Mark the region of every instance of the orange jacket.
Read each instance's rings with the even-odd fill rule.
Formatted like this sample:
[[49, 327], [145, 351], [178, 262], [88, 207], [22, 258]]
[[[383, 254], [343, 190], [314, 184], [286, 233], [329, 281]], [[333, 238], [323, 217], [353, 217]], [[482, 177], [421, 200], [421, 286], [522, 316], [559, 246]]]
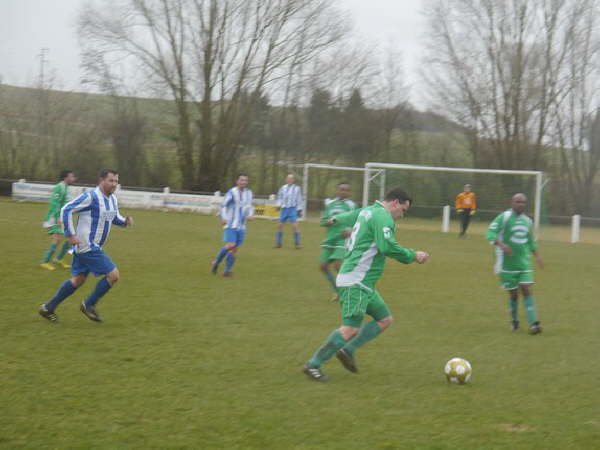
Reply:
[[455, 203], [455, 209], [467, 209], [476, 210], [476, 196], [474, 192], [462, 192], [457, 195]]

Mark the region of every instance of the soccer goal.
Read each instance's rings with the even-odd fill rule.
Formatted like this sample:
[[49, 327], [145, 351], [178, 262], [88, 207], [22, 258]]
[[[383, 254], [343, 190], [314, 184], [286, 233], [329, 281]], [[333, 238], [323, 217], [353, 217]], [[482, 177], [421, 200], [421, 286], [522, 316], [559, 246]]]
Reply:
[[[477, 197], [477, 217], [490, 221], [495, 215], [509, 207], [511, 196], [520, 191], [528, 196], [530, 205], [528, 210], [532, 212], [536, 231], [539, 227], [542, 210], [542, 197], [544, 174], [540, 171], [480, 169], [443, 167], [387, 163], [369, 162], [365, 164], [363, 196], [366, 203], [381, 199], [383, 191], [396, 186], [404, 188], [413, 198], [415, 203], [411, 210], [411, 214], [423, 217], [442, 217], [442, 229], [447, 232], [450, 213], [453, 209], [456, 195], [461, 192], [465, 184], [470, 184]], [[380, 177], [376, 174], [383, 169], [386, 175], [375, 184], [371, 181]]]
[[364, 173], [370, 172], [369, 181], [370, 188], [379, 196], [383, 197], [385, 186], [385, 169], [372, 169], [325, 164], [309, 163], [302, 164], [287, 164], [289, 171], [297, 175], [298, 183], [302, 186], [304, 206], [303, 210], [305, 213], [310, 211], [314, 212], [321, 211], [324, 205], [324, 200], [334, 196], [339, 183], [345, 182], [350, 184], [352, 191], [352, 199], [358, 204], [366, 205], [368, 200], [364, 191]]

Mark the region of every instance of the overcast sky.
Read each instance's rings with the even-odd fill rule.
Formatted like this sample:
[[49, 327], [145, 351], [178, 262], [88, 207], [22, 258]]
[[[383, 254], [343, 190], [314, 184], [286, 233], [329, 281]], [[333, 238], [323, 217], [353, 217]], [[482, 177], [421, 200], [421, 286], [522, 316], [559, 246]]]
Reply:
[[[79, 50], [74, 28], [77, 12], [85, 0], [0, 0], [0, 75], [5, 83], [19, 85], [32, 84], [39, 74], [40, 60], [39, 56], [41, 48], [47, 48], [48, 67], [53, 70], [64, 89], [77, 89], [81, 78], [79, 66]], [[356, 31], [362, 38], [385, 46], [388, 41], [392, 41], [398, 45], [404, 56], [404, 65], [407, 78], [410, 83], [414, 82], [419, 49], [418, 40], [422, 22], [419, 12], [423, 0], [339, 0], [342, 7], [350, 11], [354, 19]]]

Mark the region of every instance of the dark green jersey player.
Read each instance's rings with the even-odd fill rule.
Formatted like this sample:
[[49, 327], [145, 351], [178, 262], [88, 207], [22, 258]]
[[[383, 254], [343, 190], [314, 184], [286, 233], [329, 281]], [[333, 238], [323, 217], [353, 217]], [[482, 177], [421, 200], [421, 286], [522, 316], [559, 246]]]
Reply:
[[[54, 186], [49, 200], [48, 211], [43, 226], [51, 237], [51, 243], [44, 255], [42, 260], [41, 267], [48, 270], [54, 270], [55, 266], [51, 262], [52, 257], [58, 245], [63, 237], [62, 227], [60, 223], [60, 214], [61, 210], [68, 200], [68, 186], [75, 182], [76, 178], [73, 172], [69, 170], [63, 170], [60, 175], [60, 182]], [[70, 247], [69, 241], [65, 241], [54, 262], [65, 268], [70, 268], [70, 265], [62, 260]]]
[[[421, 264], [427, 261], [429, 255], [425, 252], [404, 248], [397, 243], [394, 236], [395, 220], [402, 218], [412, 201], [405, 192], [399, 189], [395, 189], [387, 193], [382, 202], [377, 202], [371, 206], [337, 216], [334, 220], [344, 227], [354, 222], [346, 253], [336, 283], [339, 291], [342, 320], [341, 326], [333, 331], [325, 342], [305, 365], [302, 371], [314, 381], [328, 381], [327, 376], [322, 372], [320, 367], [335, 354], [347, 370], [357, 372], [354, 353], [358, 348], [376, 337], [392, 323], [392, 316], [387, 306], [375, 288], [375, 284], [382, 275], [386, 258], [389, 257], [406, 264], [416, 262]], [[361, 326], [365, 315], [370, 315], [374, 319]]]
[[511, 208], [497, 216], [490, 225], [485, 238], [496, 246], [496, 260], [495, 271], [500, 277], [502, 288], [509, 291], [510, 295], [509, 304], [513, 331], [519, 330], [518, 311], [518, 299], [519, 287], [523, 295], [530, 334], [537, 334], [541, 332], [542, 328], [536, 314], [535, 305], [535, 300], [531, 292], [531, 287], [534, 283], [534, 274], [531, 259], [531, 253], [537, 257], [538, 264], [542, 265], [542, 260], [537, 251], [537, 244], [534, 237], [531, 219], [524, 214], [527, 198], [524, 194], [515, 194], [512, 198]]
[[351, 191], [349, 184], [344, 182], [339, 184], [337, 188], [337, 193], [335, 198], [327, 201], [326, 205], [321, 217], [320, 225], [327, 228], [326, 238], [321, 242], [320, 269], [326, 278], [330, 283], [334, 291], [333, 301], [338, 301], [337, 288], [335, 282], [335, 277], [330, 270], [330, 265], [333, 265], [336, 271], [339, 271], [344, 254], [346, 250], [346, 240], [349, 236], [352, 225], [348, 227], [339, 224], [331, 220], [333, 217], [356, 209], [356, 205], [353, 201], [349, 199]]

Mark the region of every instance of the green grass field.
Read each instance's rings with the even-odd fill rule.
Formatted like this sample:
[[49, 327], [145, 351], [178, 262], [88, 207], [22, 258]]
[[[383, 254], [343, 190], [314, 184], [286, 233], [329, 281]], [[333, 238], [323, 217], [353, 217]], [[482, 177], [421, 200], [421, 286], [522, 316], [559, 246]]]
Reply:
[[[253, 221], [237, 262], [235, 279], [210, 276], [208, 264], [220, 245], [221, 231], [214, 217], [146, 211], [129, 211], [137, 219], [135, 229], [114, 229], [106, 249], [121, 270], [122, 281], [99, 304], [106, 323], [92, 323], [77, 310], [80, 300], [94, 287], [91, 281], [58, 309], [60, 324], [52, 324], [38, 317], [36, 310], [67, 276], [65, 270], [43, 271], [37, 263], [48, 242], [41, 227], [45, 206], [0, 200], [0, 230], [3, 265], [0, 274], [1, 353], [0, 368], [0, 448], [12, 448], [361, 449], [470, 449], [474, 448], [539, 449], [600, 449], [600, 346], [598, 294], [600, 276], [599, 245], [541, 241], [547, 268], [538, 271], [535, 292], [545, 333], [539, 336], [510, 332], [505, 297], [491, 271], [491, 247], [476, 233], [463, 240], [423, 227], [400, 225], [397, 236], [401, 244], [430, 251], [433, 259], [425, 266], [405, 266], [390, 261], [378, 287], [397, 319], [391, 328], [357, 353], [361, 373], [351, 375], [334, 360], [324, 367], [333, 380], [327, 384], [311, 383], [300, 371], [303, 363], [338, 323], [338, 307], [328, 301], [331, 293], [316, 267], [322, 230], [314, 224], [304, 224], [304, 248], [298, 252], [289, 247], [273, 250], [273, 223]], [[463, 356], [473, 364], [473, 382], [464, 386], [448, 385], [443, 374], [444, 363], [453, 356]]]

